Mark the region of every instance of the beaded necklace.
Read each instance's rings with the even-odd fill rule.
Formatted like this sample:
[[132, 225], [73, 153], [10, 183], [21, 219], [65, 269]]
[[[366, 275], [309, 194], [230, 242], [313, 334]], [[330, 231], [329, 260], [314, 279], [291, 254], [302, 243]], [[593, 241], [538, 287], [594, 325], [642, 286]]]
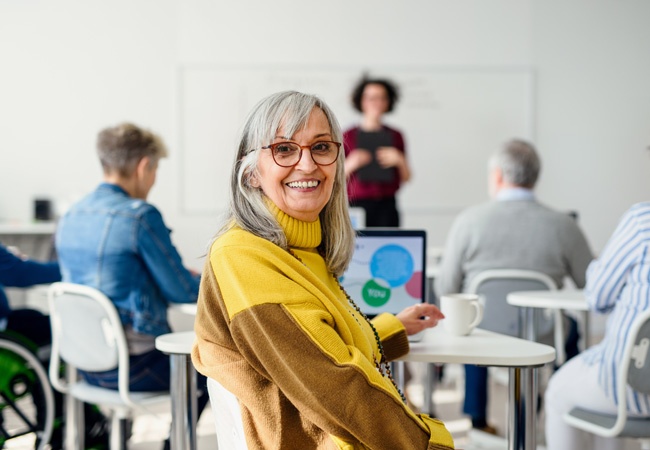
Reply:
[[[332, 273], [332, 276], [339, 288], [342, 292], [350, 305], [366, 322], [370, 327], [372, 329], [379, 352], [380, 357], [378, 361], [373, 351], [373, 361], [378, 372], [383, 376], [389, 379], [399, 394], [405, 405], [407, 402], [405, 396], [401, 390], [398, 387], [392, 375], [390, 364], [386, 359], [380, 337], [376, 329], [368, 317], [365, 315], [340, 283], [336, 275]], [[301, 263], [306, 267], [307, 267], [300, 257], [293, 252], [289, 247], [288, 252]], [[354, 313], [349, 312], [362, 329], [364, 328]]]

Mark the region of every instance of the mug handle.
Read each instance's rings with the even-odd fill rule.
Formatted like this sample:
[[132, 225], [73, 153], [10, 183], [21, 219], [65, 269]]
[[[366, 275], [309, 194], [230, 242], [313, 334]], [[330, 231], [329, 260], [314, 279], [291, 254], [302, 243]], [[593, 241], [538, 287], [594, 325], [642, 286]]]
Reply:
[[468, 326], [469, 329], [472, 330], [477, 326], [479, 325], [483, 318], [483, 310], [484, 312], [483, 305], [478, 301], [474, 301], [472, 302], [471, 302], [476, 311], [476, 315], [473, 321]]

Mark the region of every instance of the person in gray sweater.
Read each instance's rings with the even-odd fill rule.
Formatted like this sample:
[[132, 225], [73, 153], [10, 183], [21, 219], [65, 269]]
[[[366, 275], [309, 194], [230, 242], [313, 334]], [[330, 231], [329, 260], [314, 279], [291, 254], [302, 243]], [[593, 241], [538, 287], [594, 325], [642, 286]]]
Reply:
[[[570, 277], [578, 288], [584, 287], [586, 270], [593, 256], [585, 236], [573, 218], [567, 213], [555, 211], [538, 202], [533, 191], [539, 175], [541, 164], [535, 148], [526, 141], [516, 139], [510, 141], [499, 151], [492, 156], [489, 163], [489, 184], [492, 201], [471, 207], [462, 212], [453, 223], [447, 238], [440, 274], [436, 280], [436, 292], [438, 296], [465, 291], [474, 277], [482, 271], [494, 269], [517, 269], [537, 271], [548, 274], [561, 289], [565, 277]], [[487, 423], [487, 368], [466, 365], [466, 382], [463, 412], [471, 417], [474, 428], [492, 433], [497, 431]], [[567, 359], [577, 354], [577, 325], [571, 318], [570, 334], [567, 340]]]

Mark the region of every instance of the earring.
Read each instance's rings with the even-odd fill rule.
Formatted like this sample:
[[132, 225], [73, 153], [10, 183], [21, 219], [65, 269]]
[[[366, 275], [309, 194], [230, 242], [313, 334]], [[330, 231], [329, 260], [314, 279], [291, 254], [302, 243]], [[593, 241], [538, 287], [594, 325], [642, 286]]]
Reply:
[[248, 185], [254, 188], [259, 188], [260, 186], [260, 185], [257, 179], [258, 178], [253, 175], [250, 175], [248, 178], [247, 183], [248, 181]]

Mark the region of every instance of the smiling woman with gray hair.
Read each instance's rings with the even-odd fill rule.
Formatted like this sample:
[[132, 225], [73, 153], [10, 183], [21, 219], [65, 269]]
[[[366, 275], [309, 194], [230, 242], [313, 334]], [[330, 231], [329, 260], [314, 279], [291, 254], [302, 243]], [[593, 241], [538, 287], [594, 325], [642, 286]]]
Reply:
[[327, 105], [315, 96], [294, 92], [282, 92], [263, 99], [247, 118], [232, 173], [230, 205], [227, 220], [213, 243], [204, 269], [195, 325], [197, 339], [191, 356], [198, 371], [215, 379], [238, 398], [248, 449], [451, 449], [454, 441], [442, 423], [425, 415], [417, 415], [407, 407], [392, 378], [388, 361], [409, 352], [408, 335], [436, 325], [442, 314], [433, 304], [407, 308], [396, 316], [385, 314], [368, 321], [337, 281], [350, 261], [355, 238], [348, 214], [340, 127]]

